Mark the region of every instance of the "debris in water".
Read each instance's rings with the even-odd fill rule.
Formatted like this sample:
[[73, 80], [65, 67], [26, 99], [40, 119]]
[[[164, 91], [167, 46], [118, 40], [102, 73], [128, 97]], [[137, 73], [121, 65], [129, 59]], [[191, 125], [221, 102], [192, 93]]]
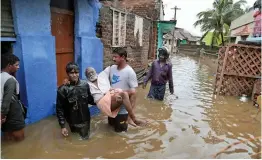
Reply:
[[240, 101], [243, 102], [247, 102], [248, 100], [247, 95], [243, 94], [242, 95], [240, 98]]
[[[238, 142], [236, 142], [232, 144], [231, 144], [224, 148], [219, 152], [214, 155], [213, 158], [215, 158], [222, 153], [236, 145], [247, 142], [250, 142], [258, 139], [262, 140], [261, 139], [260, 135], [259, 137], [249, 139], [245, 140], [242, 140]], [[261, 151], [260, 152], [253, 154], [255, 155], [260, 153]]]

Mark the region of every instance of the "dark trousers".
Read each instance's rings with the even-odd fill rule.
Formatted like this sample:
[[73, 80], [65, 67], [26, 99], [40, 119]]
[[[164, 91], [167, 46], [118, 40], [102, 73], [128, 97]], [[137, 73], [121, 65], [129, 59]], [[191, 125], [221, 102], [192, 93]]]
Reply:
[[22, 127], [22, 129], [15, 131], [10, 131], [4, 132], [4, 140], [10, 141], [8, 140], [15, 141], [20, 141], [24, 139], [24, 130]]
[[71, 132], [76, 133], [78, 133], [81, 137], [83, 139], [88, 139], [90, 135], [90, 121], [86, 122], [82, 124], [71, 124], [69, 125], [70, 127]]
[[147, 97], [150, 98], [162, 101], [164, 98], [166, 86], [165, 84], [163, 85], [157, 85], [151, 84], [149, 92]]
[[127, 120], [128, 118], [128, 114], [120, 114], [118, 115], [114, 118], [108, 117], [108, 121], [109, 125], [113, 126], [116, 132], [121, 132], [125, 131], [126, 132], [128, 128]]

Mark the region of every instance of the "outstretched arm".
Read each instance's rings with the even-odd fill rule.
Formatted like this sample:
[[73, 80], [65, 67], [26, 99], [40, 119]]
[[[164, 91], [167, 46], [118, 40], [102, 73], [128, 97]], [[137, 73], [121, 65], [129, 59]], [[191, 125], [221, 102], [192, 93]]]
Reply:
[[153, 62], [151, 66], [152, 67], [150, 67], [148, 72], [145, 78], [144, 79], [143, 88], [145, 88], [147, 84], [148, 81], [152, 78], [153, 68]]
[[134, 110], [136, 106], [136, 89], [138, 86], [137, 77], [135, 72], [133, 71], [129, 73], [129, 82], [128, 80], [129, 88], [131, 89], [127, 90], [127, 91], [130, 97], [130, 101], [133, 109]]

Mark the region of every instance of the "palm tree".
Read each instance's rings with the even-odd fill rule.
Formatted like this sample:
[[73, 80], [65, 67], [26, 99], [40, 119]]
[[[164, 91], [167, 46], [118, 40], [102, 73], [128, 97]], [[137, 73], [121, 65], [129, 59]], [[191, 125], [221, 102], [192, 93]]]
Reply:
[[231, 23], [231, 21], [235, 19], [246, 12], [242, 9], [242, 5], [246, 4], [246, 0], [240, 0], [233, 4], [233, 0], [215, 0], [213, 3], [213, 8], [205, 11], [203, 11], [197, 14], [198, 20], [194, 24], [195, 28], [197, 25], [201, 26], [201, 30], [202, 32], [206, 32], [203, 37], [208, 33], [208, 32], [213, 31], [213, 35], [212, 42], [221, 38], [222, 44], [224, 47], [224, 33], [229, 31], [229, 27]]

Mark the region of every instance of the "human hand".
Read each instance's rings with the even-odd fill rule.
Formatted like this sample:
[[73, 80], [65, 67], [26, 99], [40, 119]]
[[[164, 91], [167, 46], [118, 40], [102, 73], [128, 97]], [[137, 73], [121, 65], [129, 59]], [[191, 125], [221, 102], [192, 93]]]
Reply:
[[68, 130], [66, 128], [62, 128], [61, 130], [61, 134], [65, 137], [69, 136], [68, 135]]
[[68, 79], [64, 79], [63, 82], [64, 85], [70, 84], [70, 81]]
[[0, 116], [1, 122], [1, 126], [4, 122], [5, 124], [6, 118], [6, 116], [2, 114], [1, 113], [1, 118]]
[[178, 98], [179, 97], [175, 94], [174, 93], [174, 92], [170, 92], [170, 94], [176, 97], [177, 100]]
[[175, 96], [176, 99], [178, 99], [178, 96], [173, 93], [170, 94], [174, 96]]

